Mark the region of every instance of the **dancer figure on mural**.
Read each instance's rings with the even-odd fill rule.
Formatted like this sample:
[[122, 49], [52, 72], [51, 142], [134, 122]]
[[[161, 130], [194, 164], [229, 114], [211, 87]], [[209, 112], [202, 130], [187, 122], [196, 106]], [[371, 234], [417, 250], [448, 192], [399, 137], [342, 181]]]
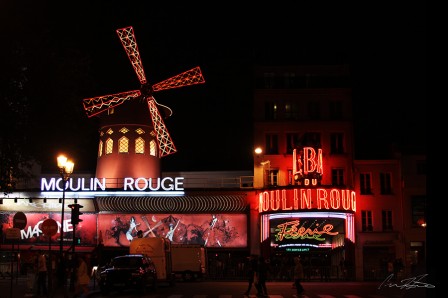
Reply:
[[120, 237], [121, 233], [127, 234], [126, 233], [128, 230], [128, 228], [126, 224], [124, 223], [123, 222], [120, 217], [116, 217], [113, 222], [114, 222], [114, 224], [111, 228], [110, 230], [106, 230], [106, 239], [114, 238], [115, 239], [115, 243], [119, 245], [120, 246], [124, 246], [120, 241]]
[[170, 239], [170, 241], [174, 241], [173, 240], [174, 233], [180, 222], [180, 221], [179, 219], [174, 227], [172, 223], [169, 224], [169, 230], [166, 236], [166, 238]]
[[222, 246], [220, 242], [219, 237], [216, 235], [217, 231], [217, 225], [218, 219], [216, 215], [214, 214], [212, 214], [212, 219], [209, 223], [209, 225], [207, 229], [207, 235], [205, 241], [205, 246]]
[[130, 241], [132, 241], [134, 237], [133, 234], [138, 232], [137, 226], [141, 225], [139, 223], [137, 224], [135, 219], [134, 216], [132, 216], [129, 223], [129, 228], [126, 233], [126, 238]]

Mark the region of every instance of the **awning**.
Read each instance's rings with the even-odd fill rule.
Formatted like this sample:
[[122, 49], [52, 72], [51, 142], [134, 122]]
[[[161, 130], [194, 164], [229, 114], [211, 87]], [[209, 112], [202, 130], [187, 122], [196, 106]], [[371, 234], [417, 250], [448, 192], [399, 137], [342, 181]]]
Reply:
[[119, 196], [95, 197], [99, 212], [129, 212], [162, 213], [224, 213], [228, 212], [237, 213], [242, 213], [246, 211], [248, 205], [247, 201], [246, 194], [221, 194], [204, 193], [193, 195], [168, 197], [170, 196], [160, 197], [127, 197]]

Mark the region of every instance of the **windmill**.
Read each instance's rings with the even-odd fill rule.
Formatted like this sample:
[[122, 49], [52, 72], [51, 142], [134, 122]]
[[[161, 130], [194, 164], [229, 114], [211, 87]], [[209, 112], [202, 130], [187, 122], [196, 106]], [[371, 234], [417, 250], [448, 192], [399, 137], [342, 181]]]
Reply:
[[[115, 114], [115, 109], [119, 106], [130, 101], [147, 103], [152, 125], [153, 126], [139, 131], [152, 130], [145, 133], [155, 135], [158, 150], [157, 159], [167, 156], [176, 152], [177, 150], [165, 125], [163, 114], [167, 117], [171, 116], [172, 112], [169, 108], [158, 103], [153, 96], [154, 92], [192, 85], [200, 84], [205, 82], [199, 67], [196, 67], [153, 85], [148, 83], [143, 67], [135, 37], [133, 27], [129, 26], [124, 28], [118, 29], [116, 31], [131, 63], [141, 85], [140, 89], [83, 99], [83, 105], [88, 117], [108, 115]], [[99, 174], [104, 177], [105, 174], [113, 176], [108, 178], [118, 178], [119, 173], [109, 170], [120, 164], [119, 158], [115, 158], [107, 163], [115, 163], [109, 166], [100, 165], [100, 158], [107, 155], [113, 156], [113, 152], [108, 148], [114, 146], [100, 142], [99, 156], [97, 167], [97, 179]], [[129, 131], [129, 125], [126, 125], [126, 120], [120, 120], [120, 123], [115, 123], [114, 129], [104, 126], [101, 135], [116, 133], [118, 130], [124, 133]], [[135, 167], [141, 166], [141, 160], [135, 160]], [[157, 170], [158, 166], [158, 161], [152, 161], [153, 165]], [[129, 160], [121, 162], [129, 167]], [[123, 177], [140, 177], [138, 176], [120, 176]], [[130, 123], [136, 119], [128, 119]], [[120, 173], [124, 175], [129, 175], [129, 173]], [[103, 155], [103, 150], [110, 150], [105, 152]], [[118, 138], [111, 142], [118, 141]], [[159, 106], [163, 112], [159, 111]], [[118, 124], [122, 128], [117, 128]], [[148, 163], [144, 168], [148, 168]], [[124, 105], [120, 108], [125, 109]]]

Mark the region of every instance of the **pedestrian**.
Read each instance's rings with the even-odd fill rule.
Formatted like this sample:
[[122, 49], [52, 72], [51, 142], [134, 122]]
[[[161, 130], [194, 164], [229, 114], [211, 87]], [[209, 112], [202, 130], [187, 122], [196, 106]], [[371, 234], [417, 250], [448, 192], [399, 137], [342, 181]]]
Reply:
[[66, 283], [67, 276], [66, 267], [66, 259], [64, 255], [60, 255], [59, 258], [59, 260], [57, 268], [57, 279], [58, 287], [61, 288], [65, 287]]
[[87, 297], [88, 291], [88, 286], [90, 281], [90, 277], [88, 267], [86, 261], [85, 261], [83, 256], [78, 256], [77, 259], [78, 263], [77, 266], [77, 270], [76, 275], [77, 273], [76, 286], [76, 292], [75, 297]]
[[256, 284], [257, 292], [257, 297], [267, 297], [268, 295], [267, 291], [266, 282], [268, 271], [268, 267], [263, 256], [259, 256], [258, 261], [258, 265], [256, 273], [257, 275], [257, 280], [258, 280]]
[[294, 275], [294, 282], [296, 287], [297, 295], [294, 296], [298, 297], [302, 297], [301, 296], [304, 291], [304, 289], [301, 283], [304, 277], [303, 267], [299, 256], [295, 257], [294, 258], [294, 264], [295, 262], [293, 277]]
[[39, 250], [37, 260], [37, 272], [38, 276], [37, 285], [37, 295], [39, 296], [43, 295], [44, 296], [48, 296], [47, 287], [47, 260], [45, 255], [42, 250]]
[[403, 265], [402, 259], [401, 258], [399, 259], [395, 259], [394, 264], [393, 262], [394, 279], [397, 280], [401, 279], [401, 273], [404, 266]]
[[247, 274], [248, 286], [247, 290], [244, 293], [245, 296], [249, 296], [253, 285], [254, 285], [254, 280], [255, 274], [258, 269], [257, 270], [258, 264], [258, 262], [255, 256], [251, 255], [249, 258], [248, 268], [246, 274]]
[[28, 290], [30, 293], [34, 293], [36, 291], [37, 277], [37, 258], [36, 260], [33, 256], [33, 260], [30, 264], [29, 262], [26, 273], [27, 277], [27, 286]]

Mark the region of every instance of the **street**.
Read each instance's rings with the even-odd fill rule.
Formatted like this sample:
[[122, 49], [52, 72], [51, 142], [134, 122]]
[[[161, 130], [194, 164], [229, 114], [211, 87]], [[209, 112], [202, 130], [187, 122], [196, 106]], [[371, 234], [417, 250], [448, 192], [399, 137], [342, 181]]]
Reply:
[[[209, 281], [187, 282], [179, 282], [172, 286], [165, 285], [161, 284], [156, 290], [149, 289], [147, 294], [143, 295], [131, 290], [119, 292], [112, 292], [106, 296], [101, 294], [98, 287], [93, 282], [89, 285], [91, 290], [89, 297], [95, 298], [112, 297], [126, 298], [131, 297], [164, 298], [205, 298], [214, 297], [223, 298], [242, 297], [247, 288], [247, 282], [243, 281]], [[395, 288], [383, 288], [379, 282], [302, 282], [305, 292], [302, 298], [411, 298], [423, 298], [435, 296], [435, 288], [428, 289], [422, 288], [403, 289]], [[27, 281], [25, 277], [19, 277], [19, 279], [13, 279], [11, 284], [11, 279], [0, 279], [0, 298], [11, 298], [34, 297], [27, 288]], [[292, 287], [292, 282], [267, 282], [269, 298], [292, 298], [296, 290]], [[256, 297], [256, 289], [252, 288], [250, 297]], [[64, 295], [52, 293], [54, 298], [63, 298]], [[73, 293], [69, 293], [69, 297], [73, 297]]]

